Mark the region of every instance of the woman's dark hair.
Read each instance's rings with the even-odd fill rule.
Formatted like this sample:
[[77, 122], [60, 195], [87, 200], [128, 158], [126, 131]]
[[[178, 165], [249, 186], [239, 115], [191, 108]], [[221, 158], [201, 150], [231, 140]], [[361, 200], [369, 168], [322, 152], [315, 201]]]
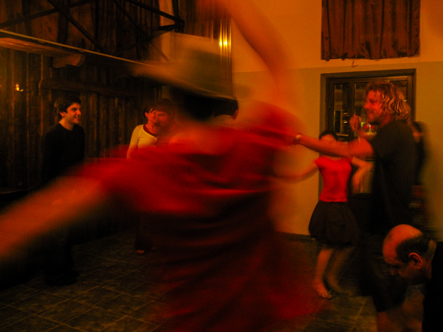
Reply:
[[210, 119], [216, 115], [225, 114], [230, 114], [231, 110], [235, 108], [234, 113], [237, 107], [237, 102], [229, 99], [219, 99], [211, 97], [208, 97], [196, 94], [177, 88], [172, 88], [171, 93], [181, 109], [194, 119], [198, 121], [205, 121]]
[[150, 113], [152, 109], [153, 110], [160, 110], [164, 112], [171, 114], [169, 115], [174, 115], [175, 113], [175, 104], [168, 99], [161, 99], [163, 100], [159, 100], [156, 104], [150, 105], [152, 104], [146, 104], [143, 108], [143, 115], [144, 117], [145, 113]]
[[320, 139], [324, 136], [330, 135], [334, 137], [336, 141], [337, 140], [338, 142], [338, 137], [336, 133], [334, 131], [330, 130], [325, 130], [319, 135], [319, 139]]

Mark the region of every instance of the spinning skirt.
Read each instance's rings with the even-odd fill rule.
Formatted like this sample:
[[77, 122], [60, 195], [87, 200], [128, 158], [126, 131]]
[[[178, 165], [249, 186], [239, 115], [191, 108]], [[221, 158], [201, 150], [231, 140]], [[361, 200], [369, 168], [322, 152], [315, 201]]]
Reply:
[[311, 217], [309, 228], [310, 234], [319, 242], [324, 244], [341, 246], [348, 245], [356, 245], [360, 236], [360, 231], [355, 218], [348, 206], [346, 202], [329, 202], [319, 201], [316, 206]]

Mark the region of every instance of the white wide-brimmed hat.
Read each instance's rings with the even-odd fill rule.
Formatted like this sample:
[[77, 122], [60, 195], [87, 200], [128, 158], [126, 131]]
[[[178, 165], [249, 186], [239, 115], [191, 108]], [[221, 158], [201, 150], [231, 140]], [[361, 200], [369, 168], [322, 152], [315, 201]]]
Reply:
[[147, 62], [133, 67], [133, 71], [134, 75], [146, 77], [158, 82], [185, 90], [199, 95], [219, 99], [235, 99], [233, 92], [233, 86], [230, 73], [226, 72], [231, 69], [225, 65], [229, 59], [222, 55], [218, 41], [213, 39], [189, 35], [179, 34], [174, 34], [174, 51], [175, 57], [171, 60], [167, 62]]

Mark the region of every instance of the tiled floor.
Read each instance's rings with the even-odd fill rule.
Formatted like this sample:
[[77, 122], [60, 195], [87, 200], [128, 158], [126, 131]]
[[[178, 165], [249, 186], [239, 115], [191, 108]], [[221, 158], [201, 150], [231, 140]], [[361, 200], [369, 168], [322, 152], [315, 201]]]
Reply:
[[[33, 331], [51, 331], [55, 332], [70, 331], [165, 331], [167, 330], [152, 318], [158, 301], [154, 285], [150, 280], [149, 255], [141, 256], [135, 254], [133, 248], [133, 231], [125, 230], [103, 238], [74, 246], [76, 269], [81, 273], [77, 284], [60, 287], [48, 287], [43, 282], [42, 277], [38, 274], [29, 281], [4, 289], [0, 291], [0, 331]], [[278, 332], [299, 331], [356, 331], [375, 331], [374, 310], [370, 298], [359, 296], [347, 296], [341, 295], [325, 301], [325, 309], [303, 322], [303, 327], [296, 328], [292, 325], [280, 328]], [[298, 250], [305, 249], [314, 261], [316, 252], [315, 242], [309, 240], [290, 237], [286, 240]], [[351, 259], [341, 279], [343, 285], [352, 290], [356, 289], [355, 270]]]

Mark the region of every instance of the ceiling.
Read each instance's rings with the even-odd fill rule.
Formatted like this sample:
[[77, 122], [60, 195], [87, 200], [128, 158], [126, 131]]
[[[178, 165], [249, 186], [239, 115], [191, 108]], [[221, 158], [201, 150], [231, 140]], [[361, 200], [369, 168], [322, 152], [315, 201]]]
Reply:
[[81, 0], [77, 1], [61, 0], [40, 0], [28, 1], [4, 0], [0, 7], [0, 31], [0, 47], [8, 48], [51, 56], [58, 58], [61, 67], [66, 64], [80, 65], [85, 57], [103, 57], [111, 61], [125, 60], [136, 61], [157, 58], [167, 59], [156, 42], [156, 38], [169, 31], [183, 32], [184, 26], [184, 21], [179, 15], [179, 0], [172, 0], [160, 1], [168, 12], [161, 10], [159, 1], [147, 0]]

